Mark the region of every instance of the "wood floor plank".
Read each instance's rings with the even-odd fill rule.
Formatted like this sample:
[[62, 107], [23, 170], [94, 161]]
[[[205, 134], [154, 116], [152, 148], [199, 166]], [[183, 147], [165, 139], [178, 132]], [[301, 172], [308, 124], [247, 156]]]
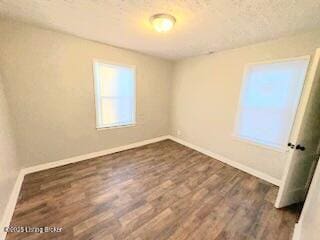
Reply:
[[47, 170], [27, 175], [24, 180], [12, 220], [10, 226], [29, 226], [34, 227], [51, 226], [62, 227], [62, 233], [8, 233], [6, 240], [18, 239], [37, 240], [47, 239], [68, 240], [74, 239], [81, 240], [121, 240], [126, 239], [130, 240], [163, 239], [177, 240], [200, 239], [208, 240], [223, 239], [257, 239], [261, 240], [272, 239], [290, 240], [300, 209], [296, 206], [279, 210], [273, 207], [277, 191], [277, 187], [184, 146], [169, 140], [157, 143]]

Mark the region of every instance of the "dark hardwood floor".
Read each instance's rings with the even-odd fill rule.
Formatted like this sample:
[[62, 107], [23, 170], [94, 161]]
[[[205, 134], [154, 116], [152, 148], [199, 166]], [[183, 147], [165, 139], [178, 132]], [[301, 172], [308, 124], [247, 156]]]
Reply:
[[27, 175], [24, 180], [22, 188], [12, 221], [10, 226], [30, 226], [34, 227], [51, 226], [62, 227], [62, 233], [8, 233], [7, 240], [18, 239], [30, 240], [35, 239], [81, 239], [85, 240], [94, 239], [112, 240], [121, 239], [132, 239], [136, 240], [153, 239], [157, 240], [168, 239], [172, 240], [193, 239], [197, 240], [204, 239], [268, 239], [272, 240], [281, 239], [291, 239], [294, 226], [299, 212], [296, 207], [279, 210], [273, 207], [277, 191], [276, 187], [266, 182], [174, 142], [167, 140], [138, 148]]

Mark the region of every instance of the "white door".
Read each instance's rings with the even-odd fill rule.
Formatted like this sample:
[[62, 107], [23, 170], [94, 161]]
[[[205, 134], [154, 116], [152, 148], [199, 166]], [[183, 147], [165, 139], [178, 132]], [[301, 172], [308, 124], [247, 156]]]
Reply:
[[319, 126], [320, 118], [320, 100], [319, 96], [320, 88], [320, 67], [319, 63], [320, 55], [320, 49], [317, 49], [314, 57], [306, 80], [295, 121], [288, 148], [288, 156], [286, 166], [275, 205], [278, 208], [284, 207], [304, 200], [309, 187], [316, 164], [318, 158], [317, 151], [320, 135], [320, 130]]

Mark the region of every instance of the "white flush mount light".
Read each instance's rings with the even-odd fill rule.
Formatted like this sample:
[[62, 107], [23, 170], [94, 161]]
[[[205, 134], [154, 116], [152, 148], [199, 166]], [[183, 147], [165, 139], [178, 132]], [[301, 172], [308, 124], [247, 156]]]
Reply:
[[154, 14], [150, 19], [150, 21], [155, 31], [160, 32], [166, 32], [170, 31], [173, 27], [176, 21], [176, 20], [172, 15], [166, 14]]

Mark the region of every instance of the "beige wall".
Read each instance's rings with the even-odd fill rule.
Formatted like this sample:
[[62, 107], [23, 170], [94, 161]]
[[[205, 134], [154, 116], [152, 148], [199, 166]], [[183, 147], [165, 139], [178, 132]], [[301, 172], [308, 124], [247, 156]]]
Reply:
[[[1, 80], [1, 73], [0, 75], [0, 221], [2, 221], [3, 214], [9, 198], [17, 177], [19, 169], [19, 164], [16, 153], [16, 148], [15, 144], [14, 135], [11, 125], [11, 118], [9, 114], [8, 106], [4, 92], [4, 89]], [[2, 236], [1, 232], [0, 236]]]
[[[13, 115], [19, 152], [23, 160], [23, 166], [30, 166], [106, 149], [161, 136], [169, 133], [170, 78], [172, 69], [172, 63], [161, 59], [125, 50], [86, 40], [65, 34], [33, 27], [29, 25], [0, 20], [0, 69], [8, 98], [9, 105]], [[92, 62], [94, 58], [137, 66], [137, 125], [133, 127], [96, 131], [95, 124], [94, 87], [93, 83]]]
[[288, 58], [305, 55], [313, 54], [315, 49], [320, 46], [320, 31], [263, 43], [221, 52], [211, 55], [191, 58], [179, 61], [175, 64], [174, 68], [172, 94], [171, 112], [172, 134], [177, 136], [177, 130], [181, 131], [180, 138], [189, 142], [226, 157], [234, 161], [278, 179], [280, 179], [282, 174], [285, 163], [284, 153], [278, 152], [236, 140], [232, 137], [244, 67], [248, 63], [275, 59]]

